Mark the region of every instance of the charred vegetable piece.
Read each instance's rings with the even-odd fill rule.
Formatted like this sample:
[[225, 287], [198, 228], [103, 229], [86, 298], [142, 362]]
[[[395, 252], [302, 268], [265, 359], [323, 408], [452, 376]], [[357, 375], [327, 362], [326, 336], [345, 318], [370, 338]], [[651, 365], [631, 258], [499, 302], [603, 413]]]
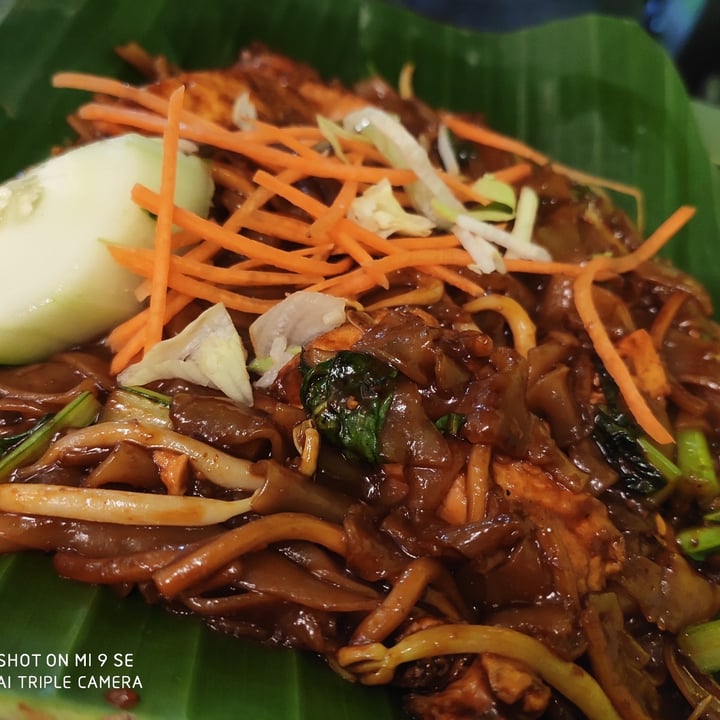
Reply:
[[302, 376], [301, 395], [303, 405], [323, 436], [344, 451], [348, 457], [374, 463], [381, 462], [379, 437], [395, 392], [397, 370], [368, 354], [342, 350], [330, 359], [311, 367], [301, 363]]
[[92, 424], [96, 420], [101, 408], [100, 404], [92, 393], [87, 391], [78, 395], [56, 414], [42, 420], [28, 433], [24, 435], [19, 444], [15, 446], [0, 459], [0, 482], [5, 482], [10, 474], [17, 468], [31, 462], [39, 457], [48, 446], [56, 433], [67, 428], [83, 427]]
[[643, 434], [641, 429], [629, 413], [625, 412], [620, 405], [618, 390], [605, 370], [601, 367], [600, 376], [606, 402], [605, 406], [596, 407], [595, 424], [593, 434], [594, 440], [610, 465], [618, 474], [621, 482], [630, 490], [647, 496], [661, 489], [666, 485], [667, 479], [655, 464], [651, 462], [643, 446]]

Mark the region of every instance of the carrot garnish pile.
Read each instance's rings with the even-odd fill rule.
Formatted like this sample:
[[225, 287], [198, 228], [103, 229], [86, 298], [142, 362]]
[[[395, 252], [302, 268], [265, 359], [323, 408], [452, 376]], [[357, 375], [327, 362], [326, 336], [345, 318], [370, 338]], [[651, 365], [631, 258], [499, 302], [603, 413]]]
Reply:
[[[133, 189], [133, 201], [158, 218], [154, 248], [109, 247], [115, 260], [146, 280], [142, 288], [149, 301], [145, 310], [115, 328], [107, 338], [114, 355], [112, 369], [116, 374], [162, 339], [164, 327], [194, 300], [225, 304], [228, 308], [252, 315], [261, 315], [291, 290], [307, 289], [357, 299], [376, 288], [388, 288], [391, 273], [413, 268], [476, 299], [487, 294], [481, 275], [467, 272], [474, 258], [452, 231], [437, 229], [426, 237], [395, 235], [389, 237], [363, 226], [347, 213], [354, 201], [372, 185], [388, 180], [404, 208], [409, 208], [409, 187], [419, 179], [408, 167], [393, 167], [373, 143], [340, 131], [330, 144], [318, 125], [279, 126], [255, 119], [237, 128], [222, 125], [185, 108], [182, 84], [166, 98], [148, 88], [134, 87], [110, 79], [77, 73], [61, 73], [52, 78], [55, 86], [94, 92], [95, 99], [79, 109], [76, 116], [107, 135], [135, 131], [164, 137], [162, 180], [159, 193], [139, 185]], [[623, 356], [608, 335], [593, 299], [596, 282], [632, 271], [651, 258], [690, 218], [694, 210], [683, 206], [636, 250], [616, 257], [599, 256], [580, 263], [504, 257], [504, 269], [513, 272], [572, 276], [577, 311], [599, 357], [617, 384], [632, 413], [650, 437], [659, 443], [671, 443], [673, 434], [655, 416]], [[439, 114], [438, 121], [460, 139], [507, 153], [508, 163], [492, 173], [495, 179], [520, 188], [539, 166], [547, 166], [577, 182], [597, 185], [633, 195], [638, 202], [638, 223], [642, 224], [642, 197], [636, 189], [565, 168], [521, 142], [448, 112]], [[194, 142], [210, 155], [215, 183], [240, 197], [236, 208], [222, 223], [174, 206], [176, 155], [182, 141]], [[467, 177], [437, 168], [437, 175], [460, 203], [480, 207], [489, 203]], [[309, 179], [326, 181], [334, 194], [327, 201], [304, 191], [301, 184]], [[312, 85], [307, 91], [308, 102], [331, 103], [333, 90]], [[344, 93], [335, 106], [357, 111], [365, 102]], [[660, 319], [647, 343], [636, 343], [633, 348], [649, 348], [662, 334], [667, 319]], [[531, 351], [533, 333], [523, 325], [522, 354]], [[240, 258], [232, 265], [215, 262], [222, 252]], [[292, 208], [286, 213], [267, 208], [269, 204]], [[242, 171], [227, 158], [241, 159]], [[263, 242], [258, 236], [273, 237], [274, 243]]]

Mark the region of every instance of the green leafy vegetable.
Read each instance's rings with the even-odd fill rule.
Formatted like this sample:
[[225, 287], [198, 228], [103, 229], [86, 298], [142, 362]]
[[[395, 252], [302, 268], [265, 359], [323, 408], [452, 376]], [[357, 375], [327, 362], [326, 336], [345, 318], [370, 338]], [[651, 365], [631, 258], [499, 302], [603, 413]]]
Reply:
[[32, 434], [36, 432], [52, 418], [52, 414], [48, 414], [39, 419], [35, 425], [23, 432], [7, 436], [0, 438], [0, 455], [3, 455], [8, 452], [14, 447], [18, 445]]
[[463, 414], [453, 412], [442, 416], [435, 421], [435, 425], [442, 433], [450, 435], [458, 435], [466, 419]]
[[82, 427], [92, 424], [96, 419], [101, 408], [100, 403], [91, 392], [87, 391], [78, 395], [56, 414], [39, 422], [32, 431], [26, 434], [18, 445], [16, 445], [0, 459], [0, 482], [5, 482], [13, 471], [17, 468], [32, 462], [40, 456], [49, 445], [56, 433], [67, 428]]
[[312, 367], [302, 364], [303, 377], [301, 395], [303, 405], [324, 437], [345, 451], [349, 457], [376, 463], [381, 460], [379, 437], [395, 392], [397, 369], [367, 354], [349, 351], [341, 351], [331, 358]]
[[647, 495], [658, 491], [666, 485], [667, 479], [656, 465], [650, 461], [644, 449], [642, 430], [629, 413], [621, 408], [618, 390], [605, 370], [601, 367], [600, 376], [606, 402], [605, 406], [595, 408], [595, 427], [593, 433], [594, 439], [607, 461], [618, 474], [621, 482], [632, 491]]

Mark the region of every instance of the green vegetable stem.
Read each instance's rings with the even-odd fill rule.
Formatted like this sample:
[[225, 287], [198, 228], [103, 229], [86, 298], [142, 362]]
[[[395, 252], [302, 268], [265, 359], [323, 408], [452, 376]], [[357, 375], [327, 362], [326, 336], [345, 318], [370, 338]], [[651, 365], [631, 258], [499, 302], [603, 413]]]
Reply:
[[83, 427], [92, 424], [96, 420], [101, 408], [100, 403], [91, 392], [85, 391], [77, 396], [58, 412], [39, 421], [31, 431], [18, 438], [20, 442], [13, 446], [0, 460], [0, 482], [6, 482], [13, 470], [37, 460], [47, 448], [55, 434], [62, 430], [69, 428]]

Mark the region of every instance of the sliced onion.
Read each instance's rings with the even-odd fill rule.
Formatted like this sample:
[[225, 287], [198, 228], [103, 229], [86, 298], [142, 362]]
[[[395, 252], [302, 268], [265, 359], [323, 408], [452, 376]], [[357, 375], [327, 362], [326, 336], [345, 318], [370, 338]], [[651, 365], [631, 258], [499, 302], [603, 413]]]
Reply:
[[406, 212], [397, 199], [387, 178], [383, 178], [380, 182], [367, 188], [363, 193], [355, 198], [348, 209], [348, 217], [363, 227], [386, 238], [395, 233], [401, 233], [409, 236], [424, 237], [430, 235], [434, 227], [434, 223], [425, 216]]
[[444, 168], [447, 172], [453, 175], [460, 175], [460, 168], [450, 137], [450, 133], [448, 129], [445, 125], [441, 124], [438, 129], [438, 136], [437, 141], [438, 153]]
[[[378, 149], [394, 167], [412, 170], [418, 178], [417, 182], [412, 183], [405, 188], [415, 209], [441, 227], [448, 228], [452, 221], [446, 217], [447, 212], [452, 216], [464, 211], [464, 207], [438, 175], [426, 151], [417, 140], [398, 120], [388, 113], [377, 108], [371, 106], [349, 113], [344, 120], [345, 128], [369, 137]], [[436, 203], [442, 205], [446, 212], [439, 214], [434, 207]]]
[[[537, 214], [539, 203], [539, 198], [537, 192], [529, 186], [524, 186], [520, 192], [517, 204], [516, 215], [512, 230], [512, 234], [518, 241], [526, 243], [529, 245], [532, 243], [532, 236]], [[519, 257], [514, 250], [509, 250], [506, 257]]]
[[144, 385], [157, 379], [178, 378], [219, 390], [232, 399], [247, 405], [253, 405], [253, 393], [247, 369], [245, 348], [226, 308], [221, 304], [216, 304], [205, 311], [189, 324], [176, 336], [162, 341], [151, 348], [139, 362], [129, 366], [119, 374], [118, 379], [122, 385]]
[[250, 96], [249, 92], [244, 91], [235, 99], [232, 110], [232, 119], [234, 124], [240, 129], [246, 131], [252, 130], [254, 126], [254, 121], [257, 120], [257, 109]]
[[457, 226], [452, 230], [462, 245], [472, 258], [473, 264], [469, 265], [468, 268], [480, 274], [495, 272], [505, 272], [505, 266], [502, 257], [497, 248], [481, 236], [460, 226]]
[[462, 213], [456, 220], [456, 227], [469, 232], [489, 242], [504, 248], [513, 253], [515, 257], [531, 260], [542, 261], [548, 261], [552, 259], [547, 250], [539, 245], [519, 239], [512, 234], [494, 225], [476, 219]]
[[299, 352], [300, 348], [320, 335], [341, 325], [345, 320], [345, 300], [331, 295], [309, 291], [298, 291], [289, 296], [259, 317], [250, 325], [249, 332], [257, 363], [264, 371], [262, 375], [254, 384], [259, 387], [268, 387], [275, 379], [280, 369]]

